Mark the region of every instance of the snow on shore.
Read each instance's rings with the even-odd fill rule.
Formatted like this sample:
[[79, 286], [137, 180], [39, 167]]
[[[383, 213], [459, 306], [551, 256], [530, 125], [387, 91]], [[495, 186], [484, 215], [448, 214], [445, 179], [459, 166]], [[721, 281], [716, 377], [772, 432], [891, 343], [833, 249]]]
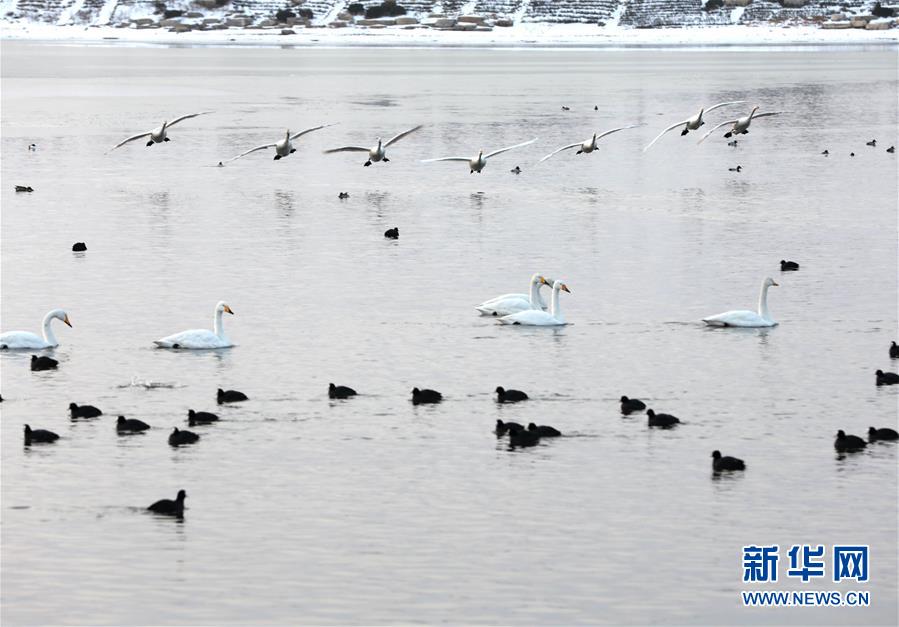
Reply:
[[212, 31], [172, 32], [166, 29], [144, 29], [85, 26], [60, 26], [31, 22], [1, 22], [0, 39], [66, 42], [178, 45], [331, 46], [404, 46], [427, 47], [450, 46], [483, 47], [558, 47], [676, 46], [839, 45], [899, 44], [899, 29], [876, 31], [860, 29], [826, 30], [811, 26], [725, 26], [682, 28], [637, 29], [579, 24], [547, 24], [525, 23], [508, 28], [495, 28], [490, 32], [442, 31], [431, 29], [298, 28], [294, 34], [282, 35], [279, 29], [252, 29], [234, 28]]

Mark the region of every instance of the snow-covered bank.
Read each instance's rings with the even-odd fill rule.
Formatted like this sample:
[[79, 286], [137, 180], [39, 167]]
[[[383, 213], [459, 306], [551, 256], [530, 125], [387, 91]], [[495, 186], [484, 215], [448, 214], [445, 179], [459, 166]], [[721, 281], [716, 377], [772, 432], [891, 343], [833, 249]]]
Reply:
[[840, 45], [899, 44], [899, 29], [876, 31], [860, 29], [827, 30], [811, 26], [726, 26], [682, 28], [637, 29], [579, 24], [521, 24], [488, 32], [465, 32], [449, 30], [386, 28], [376, 30], [357, 28], [303, 28], [284, 36], [279, 29], [254, 29], [232, 28], [226, 30], [173, 32], [163, 29], [143, 29], [84, 26], [59, 26], [37, 23], [5, 22], [0, 25], [0, 36], [4, 40], [22, 40], [67, 42], [178, 45], [338, 46], [387, 46], [556, 47], [677, 46]]

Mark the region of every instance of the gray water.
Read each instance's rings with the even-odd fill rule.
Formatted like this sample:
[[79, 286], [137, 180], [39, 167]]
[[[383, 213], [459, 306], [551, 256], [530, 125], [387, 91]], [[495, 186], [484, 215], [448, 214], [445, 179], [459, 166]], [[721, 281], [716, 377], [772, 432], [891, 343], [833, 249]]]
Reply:
[[[895, 624], [897, 620], [897, 446], [882, 443], [845, 458], [833, 452], [834, 433], [897, 425], [897, 388], [875, 388], [874, 369], [897, 370], [886, 349], [897, 334], [896, 173], [897, 71], [896, 49], [440, 50], [92, 47], [3, 43], [2, 81], [2, 330], [37, 330], [47, 309], [65, 307], [74, 327], [57, 326], [59, 371], [31, 374], [27, 354], [2, 354], [2, 617], [5, 624], [764, 623]], [[506, 291], [524, 291], [532, 271], [566, 280], [565, 328], [508, 328], [476, 315], [472, 305]], [[786, 580], [785, 549], [793, 544], [869, 543], [872, 579], [864, 585]], [[640, 151], [662, 127], [715, 102], [738, 99], [786, 114], [757, 121], [733, 149], [718, 134], [704, 143], [671, 132], [646, 155]], [[868, 589], [872, 605], [866, 609], [742, 608], [741, 589]], [[218, 299], [236, 311], [224, 321], [235, 348], [195, 353], [155, 350], [151, 340], [188, 328], [208, 328]], [[775, 277], [769, 307], [781, 326], [766, 330], [708, 330], [698, 321], [705, 315], [755, 306], [760, 281]], [[321, 149], [386, 137], [419, 122], [426, 128], [393, 147], [390, 163], [364, 168], [359, 154], [321, 156]], [[491, 433], [496, 418], [555, 425], [567, 436], [514, 452]], [[776, 543], [783, 546], [778, 584], [742, 584], [741, 546]], [[299, 139], [297, 154], [277, 162], [260, 152], [220, 169], [213, 164], [281, 134], [327, 122], [340, 124]], [[130, 145], [104, 155], [119, 140], [180, 114], [209, 109], [216, 113], [177, 125], [165, 146]], [[460, 163], [420, 164], [419, 159], [489, 150], [534, 138], [538, 144], [494, 158], [479, 176]], [[165, 443], [172, 426], [185, 426], [187, 408], [219, 412], [221, 424], [198, 428], [200, 443], [174, 451]], [[622, 418], [616, 400], [626, 393], [684, 421], [672, 431], [649, 431], [644, 415]], [[535, 162], [554, 148], [625, 123], [646, 125], [605, 138], [598, 153]], [[189, 493], [183, 522], [150, 516], [142, 508], [183, 488]], [[715, 479], [709, 455], [714, 448], [747, 460], [747, 472]], [[60, 433], [54, 445], [22, 447], [23, 423]], [[519, 406], [497, 406], [491, 391], [498, 385], [526, 390], [533, 400]], [[145, 435], [118, 438], [113, 425], [118, 413], [153, 425]], [[447, 397], [442, 406], [411, 406], [412, 386], [437, 388]], [[66, 415], [69, 401], [99, 405], [105, 416], [75, 423]], [[216, 387], [242, 389], [252, 401], [218, 408]], [[354, 386], [361, 396], [343, 403], [327, 400], [328, 382]], [[798, 260], [800, 272], [781, 275], [780, 258]], [[87, 242], [87, 254], [69, 252], [74, 241]], [[14, 184], [32, 185], [34, 194], [15, 194]], [[744, 109], [715, 111], [710, 123]], [[398, 225], [398, 242], [381, 234]]]

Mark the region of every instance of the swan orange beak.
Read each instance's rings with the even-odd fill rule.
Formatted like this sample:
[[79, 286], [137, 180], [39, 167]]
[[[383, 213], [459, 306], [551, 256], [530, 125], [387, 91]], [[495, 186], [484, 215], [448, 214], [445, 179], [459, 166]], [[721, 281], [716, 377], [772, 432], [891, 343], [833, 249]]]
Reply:
[[68, 326], [69, 326], [71, 329], [72, 325], [69, 320], [67, 314], [64, 317], [63, 322]]
[[223, 311], [228, 313], [234, 315], [234, 313], [228, 305], [225, 305]]
[[540, 278], [540, 282], [541, 284], [550, 285], [550, 284], [545, 278], [541, 276]]
[[779, 284], [775, 282], [772, 281], [772, 286], [779, 286]]
[[571, 293], [567, 285], [563, 284], [560, 287], [560, 289], [568, 293]]

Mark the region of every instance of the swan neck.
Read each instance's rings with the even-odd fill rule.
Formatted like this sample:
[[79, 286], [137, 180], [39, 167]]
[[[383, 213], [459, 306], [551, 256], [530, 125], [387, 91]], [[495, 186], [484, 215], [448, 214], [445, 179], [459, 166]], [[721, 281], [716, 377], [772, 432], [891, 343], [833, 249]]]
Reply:
[[50, 345], [54, 346], [58, 345], [58, 343], [51, 326], [51, 322], [53, 319], [53, 312], [48, 312], [43, 319], [42, 328], [43, 339]]
[[217, 308], [215, 313], [214, 324], [214, 333], [219, 337], [224, 339], [223, 318], [223, 309]]
[[543, 309], [544, 304], [540, 295], [541, 282], [532, 281], [530, 284], [530, 289], [529, 298], [532, 308], [537, 309]]
[[557, 285], [553, 287], [551, 306], [551, 310], [550, 312], [553, 317], [559, 320], [562, 320], [560, 305], [560, 289]]
[[767, 302], [767, 296], [769, 287], [767, 284], [763, 284], [760, 292], [758, 306], [758, 312], [759, 316], [765, 319], [770, 319]]

